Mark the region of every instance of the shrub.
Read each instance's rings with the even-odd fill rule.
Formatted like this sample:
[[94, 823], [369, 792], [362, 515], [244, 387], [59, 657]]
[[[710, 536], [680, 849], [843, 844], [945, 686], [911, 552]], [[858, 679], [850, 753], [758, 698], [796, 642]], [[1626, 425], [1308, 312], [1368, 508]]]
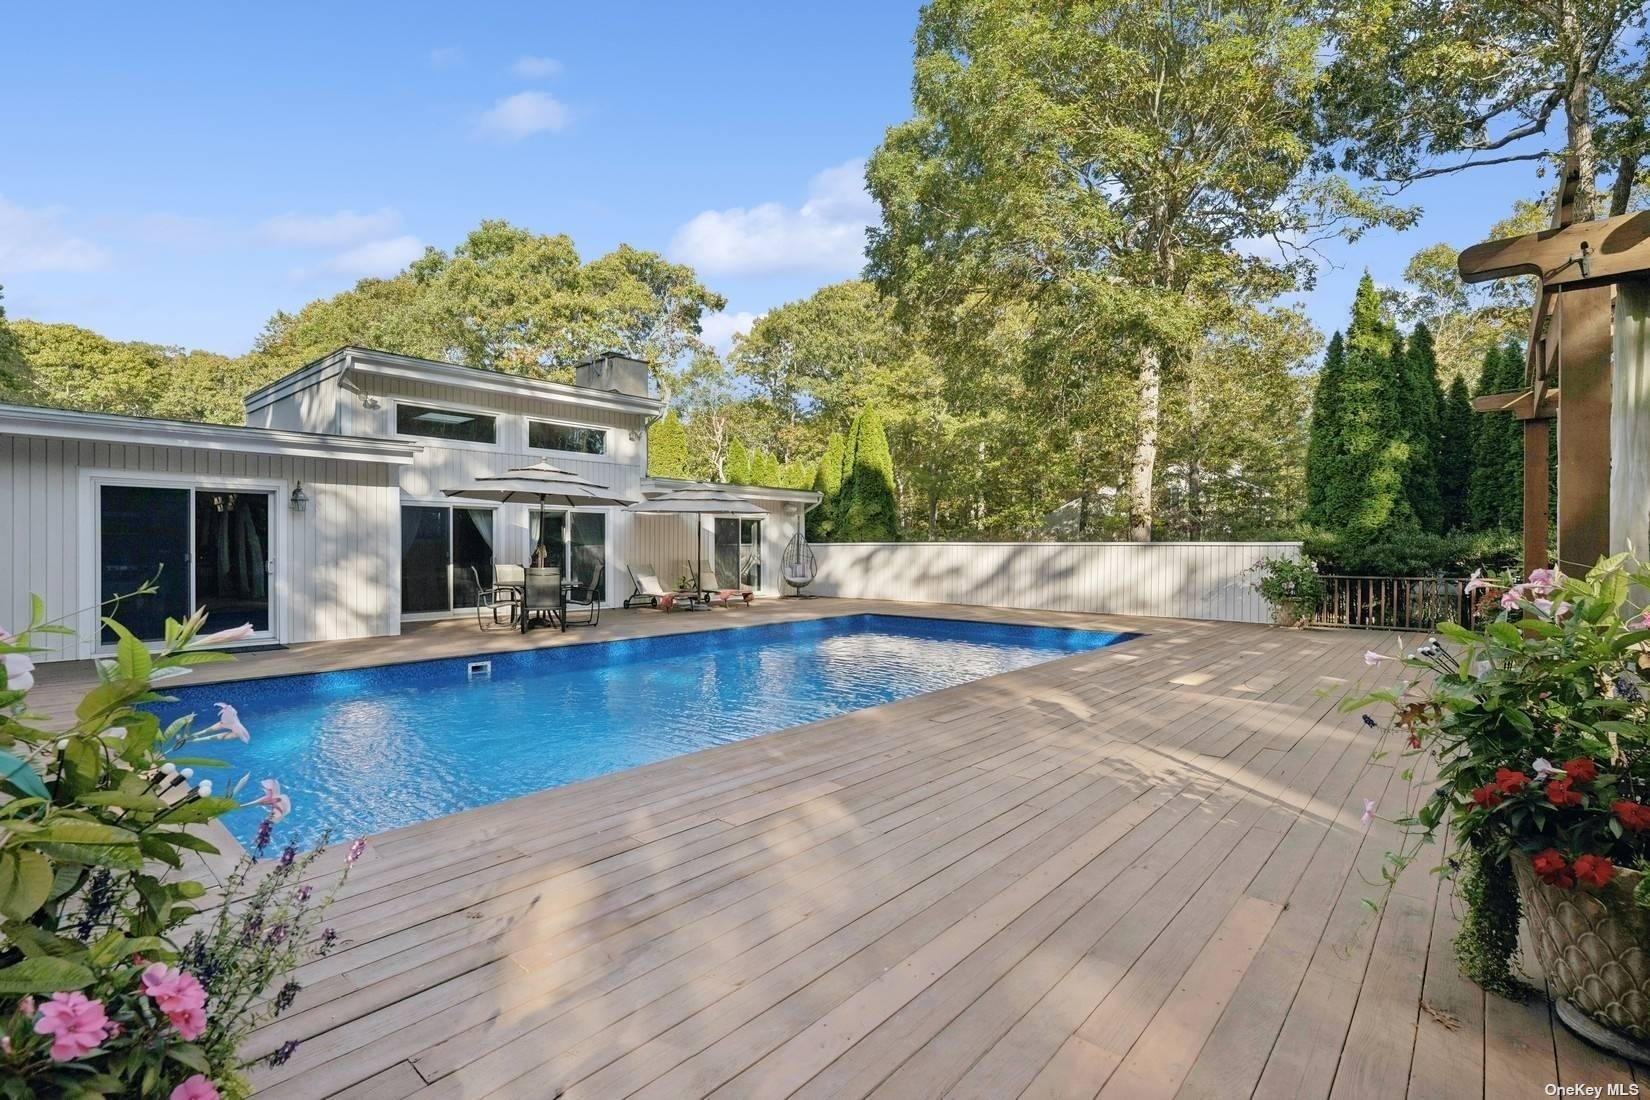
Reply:
[[1265, 571], [1252, 585], [1278, 614], [1279, 620], [1287, 625], [1303, 625], [1312, 619], [1323, 596], [1323, 583], [1313, 563], [1308, 559], [1275, 558], [1262, 560], [1256, 567]]
[[[330, 948], [330, 936], [314, 934], [327, 899], [299, 880], [310, 859], [290, 848], [248, 894], [249, 870], [290, 804], [274, 780], [264, 780], [260, 796], [247, 802], [189, 783], [193, 767], [220, 763], [185, 755], [202, 742], [250, 736], [233, 708], [220, 703], [217, 720], [199, 727], [191, 715], [163, 727], [144, 704], [167, 700], [155, 687], [204, 663], [230, 659], [211, 648], [243, 635], [250, 627], [201, 636], [204, 613], [166, 625], [165, 644], [154, 653], [111, 618], [101, 620], [118, 638], [115, 658], [98, 663], [99, 680], [68, 717], [34, 713], [29, 706], [36, 638], [68, 631], [47, 621], [36, 599], [28, 628], [15, 636], [0, 632], [0, 930], [0, 1096], [207, 1097], [245, 1094], [236, 1047], [253, 1026], [290, 1005], [296, 987], [270, 988], [304, 959]], [[208, 907], [206, 885], [180, 873], [191, 855], [219, 852], [195, 827], [242, 807], [261, 807], [267, 814], [258, 850], [245, 858]]]
[[1389, 539], [1375, 540], [1320, 528], [1307, 528], [1299, 531], [1304, 553], [1317, 561], [1323, 573], [1360, 576], [1466, 576], [1478, 569], [1495, 570], [1511, 567], [1519, 560], [1522, 542], [1518, 533], [1506, 530], [1438, 535], [1406, 530]]

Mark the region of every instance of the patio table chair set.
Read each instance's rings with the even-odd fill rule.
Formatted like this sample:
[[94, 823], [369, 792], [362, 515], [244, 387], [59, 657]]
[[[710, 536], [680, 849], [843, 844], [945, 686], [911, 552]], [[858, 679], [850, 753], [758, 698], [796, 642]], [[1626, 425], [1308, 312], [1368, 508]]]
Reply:
[[600, 609], [599, 594], [605, 567], [598, 567], [588, 583], [564, 582], [560, 569], [532, 567], [504, 563], [493, 567], [493, 584], [483, 586], [477, 568], [470, 567], [471, 578], [477, 592], [476, 609], [478, 626], [485, 631], [500, 627], [519, 628], [523, 634], [540, 623], [559, 627], [564, 633], [569, 625], [599, 625]]

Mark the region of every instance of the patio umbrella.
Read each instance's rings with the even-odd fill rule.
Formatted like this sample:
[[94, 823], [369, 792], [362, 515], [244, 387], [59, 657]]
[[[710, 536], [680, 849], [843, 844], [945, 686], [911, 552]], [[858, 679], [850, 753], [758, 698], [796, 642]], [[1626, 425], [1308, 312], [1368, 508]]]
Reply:
[[511, 469], [502, 474], [480, 476], [472, 485], [442, 490], [445, 496], [492, 500], [507, 503], [538, 503], [540, 518], [540, 538], [543, 539], [545, 508], [550, 505], [561, 507], [615, 507], [629, 505], [634, 498], [620, 495], [610, 488], [590, 481], [574, 473], [560, 469], [544, 461], [529, 466]]
[[695, 578], [696, 586], [702, 583], [703, 568], [702, 519], [704, 515], [765, 517], [766, 510], [751, 501], [709, 486], [694, 486], [667, 492], [655, 498], [626, 505], [625, 511], [637, 514], [659, 514], [696, 515], [697, 572]]

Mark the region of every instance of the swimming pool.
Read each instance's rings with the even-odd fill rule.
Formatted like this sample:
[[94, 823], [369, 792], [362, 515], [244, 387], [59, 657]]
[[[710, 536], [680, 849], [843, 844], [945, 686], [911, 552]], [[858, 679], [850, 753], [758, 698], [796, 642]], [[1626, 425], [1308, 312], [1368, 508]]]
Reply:
[[[1114, 644], [1133, 635], [885, 615], [853, 615], [369, 668], [203, 685], [173, 690], [178, 702], [157, 707], [165, 720], [191, 711], [207, 722], [221, 700], [236, 706], [253, 740], [209, 742], [191, 749], [229, 762], [226, 769], [196, 769], [223, 793], [241, 775], [278, 778], [295, 805], [280, 831], [308, 841], [326, 827], [338, 838], [369, 834]], [[223, 819], [238, 839], [248, 842], [262, 819], [249, 809]], [[490, 671], [471, 677], [472, 661], [490, 662]]]

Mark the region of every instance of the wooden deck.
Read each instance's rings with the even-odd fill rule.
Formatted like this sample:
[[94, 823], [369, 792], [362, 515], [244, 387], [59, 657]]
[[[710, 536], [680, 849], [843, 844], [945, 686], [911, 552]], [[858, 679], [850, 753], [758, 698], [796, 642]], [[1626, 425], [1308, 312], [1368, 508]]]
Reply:
[[[330, 915], [344, 948], [307, 968], [294, 1011], [252, 1037], [251, 1056], [302, 1041], [289, 1063], [253, 1074], [262, 1097], [998, 1097], [1540, 1097], [1548, 1085], [1634, 1083], [1633, 1069], [1570, 1036], [1543, 1002], [1523, 1005], [1485, 996], [1458, 976], [1449, 947], [1457, 908], [1420, 861], [1378, 917], [1366, 908], [1393, 830], [1359, 821], [1366, 797], [1394, 816], [1406, 787], [1389, 763], [1371, 764], [1369, 732], [1334, 706], [1379, 638], [1363, 633], [814, 600], [703, 615], [617, 614], [578, 640], [862, 609], [1133, 629], [1145, 634], [1129, 643], [376, 836]], [[444, 624], [386, 642], [316, 646], [247, 658], [242, 675], [470, 652], [523, 641]]]

